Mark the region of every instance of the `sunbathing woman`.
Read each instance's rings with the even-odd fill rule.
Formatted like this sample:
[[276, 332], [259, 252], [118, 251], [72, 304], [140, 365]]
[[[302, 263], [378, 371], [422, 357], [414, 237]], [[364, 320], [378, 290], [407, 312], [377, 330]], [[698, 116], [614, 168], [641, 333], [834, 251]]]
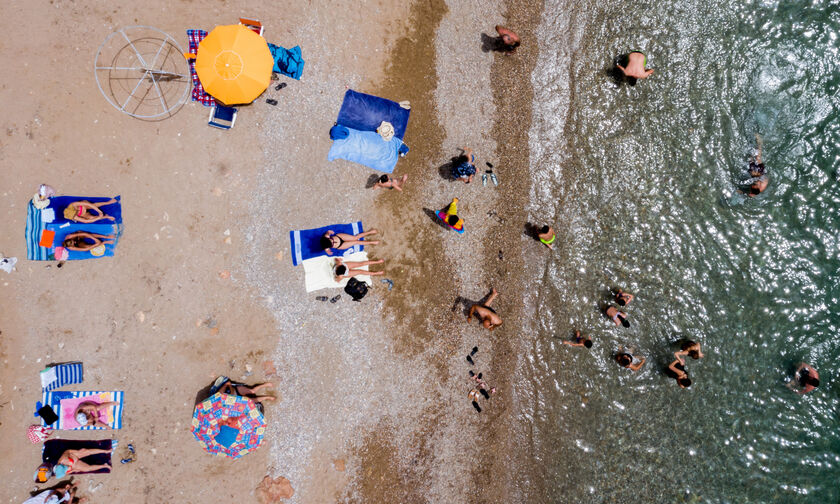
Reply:
[[361, 240], [361, 238], [378, 233], [378, 230], [375, 228], [369, 231], [360, 233], [356, 235], [351, 235], [344, 233], [336, 233], [330, 229], [320, 238], [320, 244], [328, 256], [332, 254], [331, 249], [340, 250], [345, 250], [356, 245], [366, 246], [367, 245], [378, 245], [380, 241], [375, 241]]
[[[117, 199], [112, 199], [108, 201], [95, 203], [84, 200], [70, 203], [64, 210], [64, 217], [68, 220], [84, 223], [92, 223], [104, 219], [115, 220], [113, 216], [108, 216], [99, 208], [117, 203]], [[89, 210], [94, 212], [98, 215], [91, 214]]]
[[[114, 243], [115, 236], [111, 235], [106, 235], [84, 232], [76, 232], [68, 235], [64, 238], [63, 245], [68, 250], [80, 251], [84, 252], [89, 251], [101, 245]], [[91, 242], [87, 240], [93, 240]]]
[[57, 463], [52, 469], [53, 474], [58, 478], [63, 478], [66, 474], [81, 473], [87, 473], [97, 471], [103, 469], [108, 469], [112, 468], [109, 464], [91, 465], [81, 460], [92, 455], [111, 453], [111, 450], [101, 449], [86, 449], [67, 449], [60, 457]]
[[359, 275], [368, 275], [372, 276], [379, 275], [383, 275], [384, 271], [373, 272], [361, 269], [361, 267], [384, 263], [384, 260], [370, 261], [352, 261], [344, 262], [341, 258], [336, 258], [333, 272], [337, 281], [339, 281], [345, 278], [350, 278]]
[[258, 404], [258, 405], [265, 401], [272, 401], [276, 400], [276, 397], [268, 395], [259, 395], [259, 391], [264, 388], [274, 387], [271, 382], [265, 383], [252, 387], [229, 381], [223, 384], [219, 390], [219, 392], [231, 395], [236, 395], [248, 398]]
[[75, 420], [82, 426], [89, 426], [106, 428], [110, 428], [108, 424], [101, 421], [99, 412], [105, 410], [110, 407], [119, 405], [119, 403], [112, 401], [101, 403], [96, 403], [91, 401], [87, 401], [79, 404], [74, 414]]

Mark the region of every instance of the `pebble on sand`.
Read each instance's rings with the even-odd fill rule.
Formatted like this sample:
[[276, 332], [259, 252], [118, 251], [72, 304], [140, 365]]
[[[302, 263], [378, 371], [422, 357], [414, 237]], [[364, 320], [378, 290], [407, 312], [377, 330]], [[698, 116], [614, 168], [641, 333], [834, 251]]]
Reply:
[[334, 459], [333, 462], [334, 466], [337, 471], [344, 472], [346, 467], [345, 460], [343, 459]]
[[285, 499], [290, 498], [294, 495], [294, 491], [288, 479], [281, 477], [273, 479], [269, 475], [265, 477], [255, 490], [259, 504], [275, 504], [278, 499]]

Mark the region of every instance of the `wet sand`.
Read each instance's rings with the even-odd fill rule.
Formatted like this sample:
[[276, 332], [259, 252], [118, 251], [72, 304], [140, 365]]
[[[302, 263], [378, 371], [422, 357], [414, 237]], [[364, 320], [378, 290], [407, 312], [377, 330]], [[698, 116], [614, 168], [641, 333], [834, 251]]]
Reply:
[[[56, 3], [17, 10], [3, 22], [10, 36], [0, 55], [11, 68], [16, 60], [28, 64], [1, 88], [6, 113], [0, 159], [8, 176], [3, 187], [0, 253], [20, 258], [14, 274], [0, 273], [3, 367], [0, 378], [0, 441], [11, 455], [0, 461], [0, 473], [7, 475], [0, 501], [23, 501], [40, 458], [39, 448], [24, 439], [39, 394], [38, 372], [49, 361], [83, 360], [87, 379], [76, 390], [126, 390], [125, 428], [114, 432], [60, 432], [62, 438], [116, 438], [136, 445], [139, 459], [106, 475], [78, 476], [83, 495], [122, 502], [255, 501], [254, 489], [266, 474], [289, 477], [296, 492], [290, 502], [496, 502], [507, 494], [515, 440], [505, 434], [511, 430], [513, 349], [522, 296], [520, 247], [535, 245], [521, 233], [529, 181], [526, 177], [530, 71], [537, 52], [527, 45], [536, 12], [517, 9], [506, 22], [519, 31], [525, 45], [512, 57], [482, 52], [480, 36], [505, 16], [480, 3], [440, 0], [403, 6], [378, 3], [364, 16], [348, 1], [310, 8], [286, 6], [282, 13], [261, 15], [268, 40], [289, 47], [300, 43], [306, 62], [303, 80], [265, 94], [281, 101], [276, 108], [259, 101], [242, 109], [235, 128], [227, 133], [205, 127], [207, 109], [191, 102], [165, 122], [145, 122], [119, 114], [100, 97], [90, 70], [97, 45], [117, 27], [148, 22], [171, 34], [186, 48], [184, 29], [235, 21], [228, 9], [206, 2], [178, 5], [162, 20], [146, 7], [111, 9], [96, 3]], [[122, 195], [126, 229], [114, 259], [66, 263], [26, 262], [23, 235], [27, 200], [40, 182], [52, 183], [63, 195]], [[378, 282], [363, 303], [321, 303], [303, 289], [303, 268], [290, 266], [288, 230], [356, 220], [381, 230], [382, 246], [368, 248], [372, 258], [384, 258], [393, 291]], [[364, 190], [372, 171], [343, 161], [327, 163], [328, 135], [346, 87], [413, 103], [406, 141], [412, 150], [395, 171], [410, 175], [404, 193]], [[195, 395], [219, 373], [250, 383], [273, 380], [279, 401], [267, 408], [268, 433], [261, 449], [236, 462], [203, 453], [189, 431]], [[487, 160], [497, 166], [501, 187], [445, 181], [439, 171], [460, 146], [472, 146], [479, 155], [479, 175]], [[459, 298], [478, 301], [493, 284], [502, 293], [496, 305], [506, 324], [492, 333], [465, 322]], [[466, 353], [477, 344], [477, 366], [500, 391], [478, 416], [469, 404]], [[429, 213], [445, 205], [458, 195], [468, 231], [460, 237], [440, 226]], [[54, 28], [36, 45], [26, 39], [22, 28], [46, 21]], [[255, 4], [242, 7], [243, 14], [264, 11]], [[55, 75], [57, 61], [67, 62], [60, 78]], [[514, 114], [520, 119], [507, 123], [494, 119]], [[91, 17], [103, 20], [102, 27], [85, 22]]]

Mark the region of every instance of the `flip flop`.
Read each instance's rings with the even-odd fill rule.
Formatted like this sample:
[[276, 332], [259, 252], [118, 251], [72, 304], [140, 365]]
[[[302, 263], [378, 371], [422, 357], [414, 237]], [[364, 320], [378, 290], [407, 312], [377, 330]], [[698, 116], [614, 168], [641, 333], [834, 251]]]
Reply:
[[341, 295], [339, 294], [334, 297], [330, 299], [330, 302], [334, 304], [335, 303], [341, 298]]
[[482, 179], [482, 185], [485, 186], [487, 185], [487, 176], [486, 174], [482, 174], [481, 181]]
[[495, 173], [491, 173], [490, 176], [491, 179], [495, 186], [499, 186], [499, 182], [497, 178]]

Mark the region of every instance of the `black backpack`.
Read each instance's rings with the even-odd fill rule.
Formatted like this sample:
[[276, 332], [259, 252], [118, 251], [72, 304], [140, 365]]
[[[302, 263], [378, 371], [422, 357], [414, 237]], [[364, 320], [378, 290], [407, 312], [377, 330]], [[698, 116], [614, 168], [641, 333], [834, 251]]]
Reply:
[[368, 292], [369, 287], [365, 282], [359, 281], [355, 278], [350, 278], [347, 284], [344, 289], [346, 293], [352, 297], [354, 301], [360, 301]]

